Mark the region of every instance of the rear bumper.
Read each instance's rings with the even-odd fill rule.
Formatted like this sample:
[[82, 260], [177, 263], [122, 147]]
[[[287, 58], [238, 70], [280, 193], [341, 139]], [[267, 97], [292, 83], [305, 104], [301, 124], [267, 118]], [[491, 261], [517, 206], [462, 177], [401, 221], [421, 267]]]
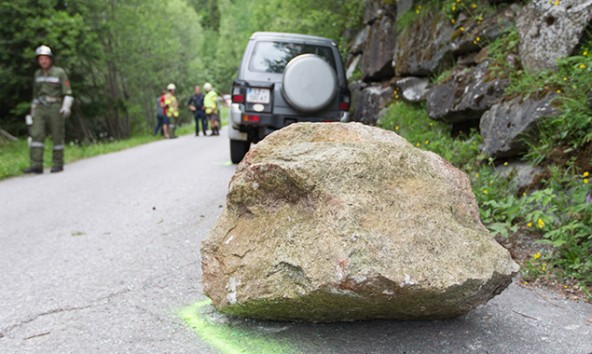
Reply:
[[312, 117], [301, 116], [266, 114], [243, 114], [241, 117], [241, 121], [240, 125], [245, 126], [264, 127], [277, 130], [294, 123], [301, 122], [336, 122], [340, 121], [340, 117], [318, 117], [310, 116]]
[[257, 140], [263, 139], [267, 135], [274, 131], [282, 128], [294, 123], [301, 122], [327, 123], [336, 122], [344, 122], [348, 121], [349, 112], [342, 112], [329, 116], [296, 116], [292, 114], [288, 115], [263, 113], [242, 113], [240, 104], [232, 104], [230, 111], [229, 123], [230, 121], [229, 138], [233, 140], [240, 140], [244, 141], [248, 140], [249, 135], [256, 131]]

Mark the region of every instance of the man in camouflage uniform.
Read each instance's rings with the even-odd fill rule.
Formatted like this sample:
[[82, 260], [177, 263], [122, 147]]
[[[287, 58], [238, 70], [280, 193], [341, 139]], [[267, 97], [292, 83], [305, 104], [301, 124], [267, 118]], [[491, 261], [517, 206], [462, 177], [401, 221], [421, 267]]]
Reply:
[[51, 169], [52, 173], [63, 171], [64, 157], [65, 120], [70, 114], [73, 101], [72, 92], [68, 78], [63, 69], [53, 65], [53, 54], [49, 47], [42, 45], [36, 49], [37, 61], [40, 67], [35, 74], [31, 113], [32, 119], [30, 153], [30, 167], [22, 172], [26, 173], [43, 174], [43, 163], [44, 145], [47, 128], [50, 132], [53, 142], [53, 165]]

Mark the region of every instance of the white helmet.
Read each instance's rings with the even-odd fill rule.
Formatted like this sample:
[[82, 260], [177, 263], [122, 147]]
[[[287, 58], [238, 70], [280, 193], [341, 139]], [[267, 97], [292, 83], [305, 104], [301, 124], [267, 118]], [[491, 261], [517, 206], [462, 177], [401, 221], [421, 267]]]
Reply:
[[40, 45], [42, 46], [37, 47], [35, 51], [36, 56], [40, 56], [43, 55], [51, 57], [53, 57], [53, 54], [51, 50], [48, 46], [44, 45]]
[[207, 93], [208, 92], [212, 90], [212, 85], [208, 82], [204, 84], [204, 89]]
[[167, 90], [171, 91], [172, 90], [176, 90], [176, 88], [175, 84], [171, 83], [167, 85]]

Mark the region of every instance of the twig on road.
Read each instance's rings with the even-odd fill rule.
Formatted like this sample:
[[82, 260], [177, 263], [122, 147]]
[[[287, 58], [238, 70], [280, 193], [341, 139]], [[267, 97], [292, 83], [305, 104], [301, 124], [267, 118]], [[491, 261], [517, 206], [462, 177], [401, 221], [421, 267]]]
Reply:
[[552, 302], [544, 295], [539, 295], [535, 290], [535, 295], [543, 300], [556, 307], [561, 308], [563, 309], [564, 308]]
[[52, 332], [45, 332], [43, 333], [42, 333], [30, 336], [23, 339], [24, 340], [28, 340], [44, 336], [48, 335]]

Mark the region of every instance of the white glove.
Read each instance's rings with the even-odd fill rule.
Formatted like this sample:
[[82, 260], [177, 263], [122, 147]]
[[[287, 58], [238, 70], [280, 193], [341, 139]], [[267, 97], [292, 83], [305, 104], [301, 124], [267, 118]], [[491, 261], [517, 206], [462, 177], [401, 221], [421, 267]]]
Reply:
[[66, 118], [68, 118], [69, 117], [71, 113], [71, 109], [74, 99], [72, 96], [65, 95], [62, 106], [59, 112]]
[[29, 126], [33, 124], [33, 121], [32, 116], [33, 115], [29, 114], [25, 116], [26, 125]]

